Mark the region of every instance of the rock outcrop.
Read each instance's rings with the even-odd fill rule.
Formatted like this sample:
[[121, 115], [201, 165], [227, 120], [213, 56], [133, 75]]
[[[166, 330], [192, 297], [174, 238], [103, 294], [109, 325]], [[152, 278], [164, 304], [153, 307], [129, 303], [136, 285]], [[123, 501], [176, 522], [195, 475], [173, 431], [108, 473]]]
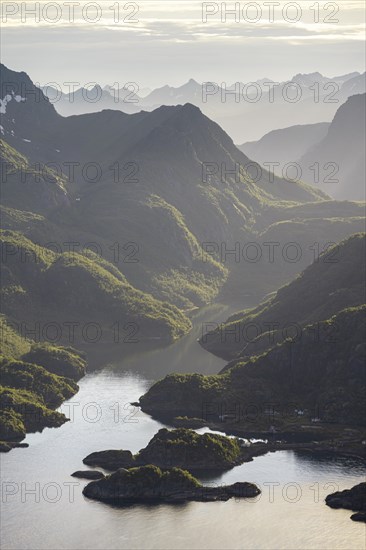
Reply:
[[161, 468], [169, 468], [176, 467], [194, 471], [205, 469], [219, 470], [224, 471], [244, 462], [244, 450], [237, 438], [229, 438], [225, 436], [211, 433], [199, 434], [189, 429], [181, 428], [170, 430], [164, 428], [158, 431], [145, 448], [138, 453], [134, 455], [129, 451], [123, 450], [109, 450], [93, 453], [87, 456], [83, 461], [87, 466], [98, 466], [110, 471], [114, 471], [120, 468], [128, 468], [153, 464]]
[[331, 494], [326, 497], [325, 501], [328, 506], [335, 509], [343, 508], [355, 512], [351, 517], [352, 520], [366, 523], [366, 482], [359, 484], [348, 490], [339, 491]]
[[71, 473], [72, 477], [91, 480], [97, 480], [104, 479], [105, 475], [101, 472], [96, 470], [86, 470], [84, 471], [77, 471], [72, 474]]
[[256, 485], [249, 483], [236, 483], [230, 486], [212, 487], [204, 487], [189, 472], [176, 468], [164, 471], [155, 466], [150, 465], [127, 470], [121, 469], [102, 480], [89, 483], [82, 492], [86, 497], [115, 505], [126, 506], [137, 503], [174, 503], [188, 501], [199, 501], [203, 502], [214, 501], [225, 501], [233, 497], [240, 498], [252, 498], [260, 494], [260, 490]]

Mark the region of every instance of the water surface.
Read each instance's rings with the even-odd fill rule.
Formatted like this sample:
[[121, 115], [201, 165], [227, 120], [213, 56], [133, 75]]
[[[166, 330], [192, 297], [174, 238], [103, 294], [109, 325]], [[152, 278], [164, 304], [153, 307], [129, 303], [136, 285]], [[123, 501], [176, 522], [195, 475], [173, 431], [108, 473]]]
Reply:
[[321, 459], [286, 451], [259, 457], [222, 475], [206, 476], [205, 483], [231, 483], [237, 481], [253, 481], [262, 489], [261, 498], [212, 503], [190, 503], [183, 505], [136, 506], [120, 509], [85, 499], [82, 495], [82, 487], [88, 482], [69, 477], [75, 470], [85, 468], [81, 460], [91, 452], [104, 449], [123, 448], [135, 452], [145, 446], [162, 424], [129, 405], [143, 394], [155, 380], [170, 372], [191, 372], [216, 373], [225, 365], [223, 361], [205, 352], [197, 343], [202, 320], [225, 319], [232, 311], [215, 306], [198, 313], [194, 318], [195, 331], [169, 348], [147, 351], [138, 345], [134, 353], [118, 358], [100, 370], [89, 373], [80, 383], [80, 392], [61, 408], [71, 416], [71, 421], [58, 429], [47, 429], [41, 434], [27, 435], [28, 449], [16, 449], [2, 456], [2, 548], [7, 549], [114, 549], [148, 550], [172, 549], [312, 549], [365, 549], [365, 525], [350, 521], [348, 511], [331, 509], [324, 505], [324, 497], [334, 490], [348, 488], [364, 479], [365, 470], [359, 461], [348, 459]]

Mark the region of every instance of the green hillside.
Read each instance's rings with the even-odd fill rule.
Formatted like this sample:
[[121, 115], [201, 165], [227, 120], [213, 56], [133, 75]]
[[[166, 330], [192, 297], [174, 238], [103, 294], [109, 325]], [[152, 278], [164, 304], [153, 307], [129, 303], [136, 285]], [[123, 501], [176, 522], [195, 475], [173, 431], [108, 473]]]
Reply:
[[91, 252], [58, 254], [34, 243], [16, 231], [1, 231], [2, 265], [2, 311], [16, 322], [33, 324], [35, 320], [62, 324], [71, 320], [81, 326], [90, 322], [98, 323], [104, 342], [114, 343], [114, 327], [116, 323], [123, 325], [134, 323], [140, 339], [152, 336], [173, 340], [190, 330], [190, 322], [175, 306], [156, 300], [150, 295], [133, 288], [115, 266]]
[[200, 342], [204, 348], [226, 359], [231, 359], [242, 355], [246, 356], [257, 355], [289, 336], [295, 335], [300, 328], [312, 322], [328, 319], [343, 308], [360, 305], [366, 303], [365, 288], [365, 234], [359, 233], [338, 244], [331, 247], [289, 284], [280, 288], [274, 296], [254, 309], [239, 312], [231, 317], [214, 331], [203, 336]]
[[[268, 429], [270, 420], [264, 411], [274, 404], [283, 410], [290, 408], [292, 417], [295, 410], [306, 410], [308, 422], [310, 415], [321, 416], [323, 421], [349, 425], [364, 425], [365, 389], [366, 378], [364, 337], [366, 328], [365, 269], [365, 234], [356, 234], [328, 251], [289, 284], [281, 288], [271, 299], [254, 309], [241, 312], [230, 318], [227, 322], [200, 342], [206, 349], [232, 360], [219, 374], [210, 376], [173, 374], [158, 382], [140, 399], [143, 410], [155, 416], [171, 419], [178, 416], [206, 418], [209, 413], [211, 421], [218, 421], [223, 412], [232, 411], [238, 406], [247, 411], [253, 405], [260, 413], [252, 422], [251, 429]], [[253, 335], [249, 328], [263, 330], [257, 338], [244, 342], [243, 335]], [[282, 430], [288, 419], [282, 416], [274, 419]], [[245, 425], [245, 418], [238, 421]]]
[[[171, 419], [180, 416], [203, 419], [208, 422], [222, 422], [222, 415], [230, 415], [234, 429], [244, 428], [250, 431], [267, 430], [274, 424], [280, 430], [294, 430], [310, 422], [311, 416], [318, 417], [324, 424], [334, 423], [345, 426], [365, 426], [366, 386], [364, 333], [366, 329], [366, 306], [344, 309], [327, 321], [305, 326], [300, 340], [288, 339], [261, 355], [237, 361], [231, 364], [231, 368], [219, 375], [173, 374], [156, 383], [140, 400], [142, 410], [158, 418]], [[296, 410], [304, 411], [304, 416], [296, 417]]]
[[83, 356], [73, 348], [64, 348], [47, 344], [38, 345], [31, 340], [25, 338], [14, 329], [14, 324], [4, 317], [0, 316], [0, 402], [1, 406], [0, 421], [0, 438], [2, 450], [10, 450], [12, 443], [22, 440], [28, 432], [40, 431], [46, 427], [56, 427], [62, 425], [67, 419], [64, 414], [53, 410], [60, 406], [64, 400], [73, 396], [79, 390], [75, 380], [79, 380], [85, 374], [86, 362]]

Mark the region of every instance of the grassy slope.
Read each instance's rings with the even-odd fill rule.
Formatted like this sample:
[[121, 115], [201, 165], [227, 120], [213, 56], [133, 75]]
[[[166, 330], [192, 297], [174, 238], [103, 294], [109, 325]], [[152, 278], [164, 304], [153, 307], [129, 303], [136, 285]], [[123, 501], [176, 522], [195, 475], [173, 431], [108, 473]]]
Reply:
[[98, 322], [107, 334], [111, 336], [113, 323], [136, 323], [141, 338], [153, 335], [173, 340], [189, 330], [190, 322], [176, 307], [164, 302], [160, 302], [149, 295], [133, 288], [115, 266], [91, 252], [85, 253], [68, 253], [58, 254], [37, 245], [17, 232], [3, 231], [1, 236], [2, 248], [5, 260], [2, 265], [3, 287], [2, 292], [4, 312], [17, 322], [40, 320], [62, 323], [71, 320], [81, 323]]
[[[293, 421], [294, 408], [305, 410], [325, 421], [348, 425], [365, 425], [364, 410], [366, 405], [365, 390], [365, 347], [364, 343], [366, 306], [344, 309], [328, 320], [305, 327], [301, 339], [288, 339], [259, 356], [233, 362], [231, 368], [222, 374], [207, 376], [195, 374], [173, 374], [156, 383], [140, 400], [143, 410], [157, 417], [171, 418], [182, 415], [201, 418], [211, 421], [218, 421], [219, 415], [228, 412], [237, 414], [236, 422], [248, 422], [248, 418], [255, 410], [254, 419], [249, 419], [250, 429], [268, 429], [273, 422], [282, 429], [288, 420]], [[274, 418], [264, 412], [271, 405], [278, 411], [289, 411], [288, 415]]]
[[[201, 343], [206, 349], [227, 359], [231, 359], [241, 354], [248, 356], [262, 352], [291, 334], [291, 325], [295, 324], [301, 326], [320, 320], [324, 320], [346, 307], [365, 304], [365, 234], [360, 233], [353, 236], [332, 247], [290, 283], [279, 289], [274, 296], [254, 309], [239, 312], [230, 318], [216, 330], [206, 335], [201, 339]], [[296, 332], [296, 327], [292, 327], [292, 335]], [[285, 327], [290, 327], [288, 333]]]
[[45, 344], [40, 346], [18, 334], [4, 316], [0, 316], [0, 335], [1, 339], [0, 360], [0, 402], [2, 411], [0, 417], [0, 440], [11, 441], [22, 440], [27, 432], [41, 430], [45, 427], [56, 427], [62, 425], [66, 420], [64, 414], [54, 411], [64, 400], [69, 398], [79, 390], [75, 381], [84, 376], [86, 363], [76, 350], [62, 348]]
[[[356, 234], [342, 243], [308, 268], [290, 284], [280, 289], [274, 297], [256, 308], [234, 315], [223, 328], [233, 329], [235, 324], [241, 331], [246, 324], [255, 324], [264, 328], [267, 324], [296, 324], [296, 331], [273, 330], [266, 332], [244, 349], [243, 341], [228, 338], [225, 342], [219, 329], [213, 333], [211, 344], [205, 346], [213, 351], [235, 359], [218, 375], [171, 375], [154, 385], [141, 399], [142, 409], [155, 415], [172, 417], [179, 416], [202, 417], [207, 406], [217, 420], [220, 406], [224, 403], [230, 408], [238, 404], [259, 406], [263, 412], [268, 403], [273, 402], [285, 405], [296, 403], [299, 409], [312, 409], [328, 407], [324, 417], [328, 420], [357, 425], [364, 423], [362, 409], [365, 405], [365, 349], [364, 342], [366, 305], [364, 284], [365, 276], [365, 234]], [[268, 419], [261, 417], [255, 425], [262, 427]]]

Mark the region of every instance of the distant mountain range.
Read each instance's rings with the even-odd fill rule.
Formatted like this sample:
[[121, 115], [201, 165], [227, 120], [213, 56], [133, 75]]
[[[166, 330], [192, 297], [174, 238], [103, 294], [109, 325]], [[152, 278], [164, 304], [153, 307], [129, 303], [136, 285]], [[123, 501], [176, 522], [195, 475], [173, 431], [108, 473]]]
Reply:
[[238, 82], [231, 84], [207, 82], [202, 84], [192, 79], [178, 88], [167, 85], [151, 91], [142, 90], [140, 96], [137, 86], [129, 86], [118, 90], [107, 86], [103, 89], [97, 85], [90, 89], [79, 89], [70, 94], [65, 94], [50, 87], [44, 88], [44, 92], [50, 97], [59, 113], [65, 116], [95, 112], [105, 109], [113, 109], [132, 114], [142, 110], [151, 111], [162, 105], [174, 105], [190, 103], [199, 107], [202, 112], [218, 123], [233, 139], [236, 143], [257, 139], [272, 130], [292, 125], [314, 124], [320, 121], [330, 121], [338, 108], [349, 96], [365, 92], [365, 75], [355, 72], [331, 78], [317, 72], [308, 74], [297, 74], [290, 80], [278, 83], [264, 78], [251, 83]]
[[366, 200], [365, 169], [365, 151], [366, 147], [365, 130], [365, 116], [366, 94], [358, 94], [350, 97], [337, 111], [324, 138], [318, 142], [314, 142], [313, 146], [308, 149], [299, 160], [303, 173], [303, 179], [310, 182], [313, 177], [311, 170], [315, 163], [319, 163], [321, 172], [318, 187], [333, 197], [340, 200]]
[[273, 130], [257, 141], [247, 142], [237, 147], [250, 158], [256, 161], [263, 166], [267, 163], [278, 163], [279, 165], [275, 167], [275, 171], [281, 173], [284, 169], [286, 164], [296, 162], [303, 156], [306, 151], [324, 138], [329, 130], [330, 123], [326, 122], [322, 122], [314, 124], [299, 125]]
[[[4, 313], [12, 320], [47, 318], [56, 310], [59, 321], [80, 317], [81, 322], [92, 318], [106, 325], [108, 319], [125, 324], [131, 322], [141, 326], [141, 337], [175, 339], [191, 328], [185, 311], [210, 302], [218, 296], [228, 302], [245, 303], [247, 293], [254, 301], [288, 281], [313, 260], [315, 242], [322, 251], [328, 242], [336, 241], [362, 229], [364, 223], [362, 206], [354, 203], [336, 203], [321, 191], [305, 184], [271, 176], [264, 170], [260, 171], [235, 145], [225, 131], [192, 104], [159, 107], [153, 111], [128, 114], [112, 110], [67, 117], [62, 117], [26, 74], [12, 71], [1, 65], [2, 92], [1, 97], [1, 183], [3, 248], [18, 251], [3, 265], [4, 289]], [[253, 242], [264, 250], [268, 240], [274, 240], [282, 247], [296, 239], [302, 251], [299, 262], [289, 262], [281, 253], [273, 263], [264, 253], [257, 263], [223, 254], [222, 249]], [[31, 258], [40, 254], [42, 262], [30, 261], [22, 264], [19, 254]], [[78, 242], [74, 255], [70, 257], [64, 244]], [[41, 289], [46, 289], [51, 311], [43, 301]], [[88, 242], [92, 252], [82, 249]]]
[[[248, 156], [263, 165], [270, 163], [278, 163], [274, 170], [278, 174], [286, 173], [286, 163], [296, 163], [300, 169], [301, 179], [318, 187], [334, 198], [341, 200], [365, 200], [366, 193], [365, 178], [365, 151], [366, 147], [365, 130], [365, 94], [359, 94], [350, 97], [337, 111], [331, 123], [322, 123], [285, 128], [268, 133], [256, 142], [248, 142], [238, 147]], [[291, 167], [288, 173], [290, 178]]]

